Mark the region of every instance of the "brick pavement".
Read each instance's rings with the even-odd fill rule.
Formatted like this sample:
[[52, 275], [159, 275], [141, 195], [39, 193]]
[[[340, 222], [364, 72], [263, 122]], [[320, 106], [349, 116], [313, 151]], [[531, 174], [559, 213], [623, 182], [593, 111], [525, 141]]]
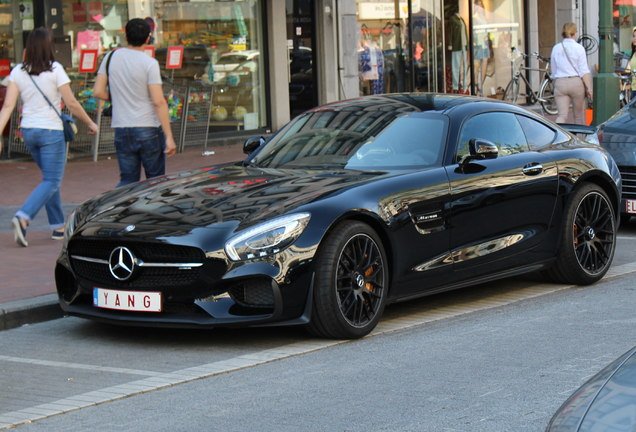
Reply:
[[[37, 317], [31, 320], [26, 317], [17, 321], [6, 316], [10, 310], [17, 309], [23, 312], [30, 304], [49, 303], [56, 306], [55, 296], [54, 269], [56, 259], [61, 247], [61, 242], [50, 239], [50, 232], [46, 218], [46, 211], [42, 209], [31, 225], [27, 235], [29, 246], [25, 248], [15, 244], [10, 225], [10, 219], [31, 191], [40, 182], [40, 172], [33, 161], [12, 161], [0, 161], [0, 187], [3, 191], [0, 195], [0, 329], [13, 327], [24, 322], [38, 321]], [[89, 160], [70, 160], [67, 165], [62, 185], [62, 200], [67, 214], [79, 203], [95, 195], [110, 189], [118, 182], [118, 166], [115, 158], [102, 157], [96, 162]], [[243, 159], [242, 144], [231, 144], [211, 148], [216, 154], [203, 156], [201, 148], [189, 149], [168, 159], [167, 174], [198, 167]], [[32, 298], [36, 302], [28, 302]]]

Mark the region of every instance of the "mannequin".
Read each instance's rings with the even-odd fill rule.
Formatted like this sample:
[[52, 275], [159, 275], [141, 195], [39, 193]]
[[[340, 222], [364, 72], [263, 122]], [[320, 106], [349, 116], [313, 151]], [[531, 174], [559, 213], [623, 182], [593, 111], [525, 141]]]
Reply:
[[362, 80], [367, 82], [370, 94], [379, 94], [383, 93], [384, 87], [383, 83], [384, 73], [384, 62], [383, 53], [375, 41], [370, 41], [364, 40], [358, 53], [359, 59], [359, 66], [360, 76]]
[[485, 27], [487, 23], [486, 16], [486, 12], [484, 7], [483, 0], [475, 0], [473, 9], [474, 35], [473, 56], [475, 63], [475, 78], [477, 82], [476, 89], [477, 95], [483, 96], [483, 91], [482, 87], [486, 77], [488, 60], [490, 56], [488, 40], [488, 34]]
[[453, 93], [458, 93], [461, 87], [462, 90], [466, 88], [466, 74], [467, 66], [466, 62], [467, 44], [468, 39], [465, 22], [455, 7], [455, 9], [449, 20], [449, 44], [447, 49], [451, 51], [452, 63], [452, 89]]

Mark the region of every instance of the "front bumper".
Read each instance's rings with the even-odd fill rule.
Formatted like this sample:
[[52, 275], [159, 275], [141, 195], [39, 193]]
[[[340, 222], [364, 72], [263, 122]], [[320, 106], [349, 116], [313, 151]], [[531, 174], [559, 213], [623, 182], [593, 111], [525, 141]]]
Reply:
[[[203, 265], [196, 269], [176, 270], [143, 270], [130, 281], [119, 281], [109, 276], [108, 265], [79, 259], [65, 248], [58, 259], [55, 272], [56, 284], [61, 308], [66, 314], [114, 324], [160, 327], [223, 327], [306, 324], [310, 319], [312, 282], [313, 278], [312, 259], [294, 253], [293, 249], [283, 252], [275, 259], [235, 264], [201, 253]], [[105, 309], [93, 305], [93, 288], [127, 291], [144, 291], [161, 292], [163, 301], [162, 312], [139, 312]], [[143, 254], [148, 245], [137, 246], [133, 244], [130, 248]], [[75, 246], [75, 253], [81, 249]], [[73, 250], [73, 242], [68, 249]]]

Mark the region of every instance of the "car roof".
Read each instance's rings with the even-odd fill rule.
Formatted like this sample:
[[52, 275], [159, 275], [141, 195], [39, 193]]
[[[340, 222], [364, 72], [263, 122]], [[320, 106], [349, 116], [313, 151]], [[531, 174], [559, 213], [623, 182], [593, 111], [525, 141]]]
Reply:
[[336, 102], [315, 108], [309, 111], [315, 112], [326, 111], [337, 111], [351, 109], [378, 110], [386, 110], [447, 113], [461, 106], [461, 110], [473, 111], [494, 110], [501, 109], [516, 112], [525, 113], [529, 112], [513, 104], [494, 99], [463, 95], [428, 93], [396, 93], [392, 94], [373, 95]]

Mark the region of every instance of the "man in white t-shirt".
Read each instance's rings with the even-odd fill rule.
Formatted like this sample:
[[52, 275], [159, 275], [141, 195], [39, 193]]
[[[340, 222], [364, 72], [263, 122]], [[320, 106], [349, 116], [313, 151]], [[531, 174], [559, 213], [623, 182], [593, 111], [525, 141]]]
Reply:
[[147, 43], [151, 35], [151, 28], [144, 19], [134, 18], [126, 24], [126, 35], [128, 46], [111, 52], [104, 57], [99, 69], [94, 88], [94, 96], [106, 100], [112, 100], [112, 126], [115, 131], [115, 144], [120, 170], [120, 181], [117, 186], [129, 184], [140, 180], [142, 165], [147, 179], [165, 174], [165, 156], [176, 154], [176, 146], [170, 127], [167, 103], [164, 98], [159, 65], [157, 61], [144, 53], [143, 45]]

